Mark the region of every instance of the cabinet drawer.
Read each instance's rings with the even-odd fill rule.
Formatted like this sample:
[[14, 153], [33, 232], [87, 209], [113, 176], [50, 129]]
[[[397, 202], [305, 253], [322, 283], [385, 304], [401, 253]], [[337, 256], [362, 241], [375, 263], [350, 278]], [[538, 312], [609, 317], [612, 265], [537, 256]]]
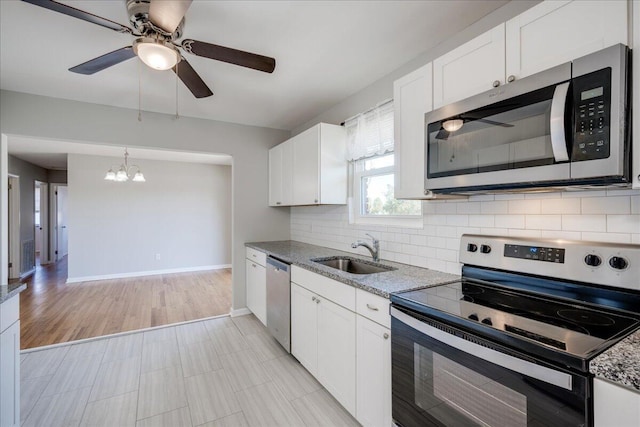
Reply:
[[292, 266], [291, 273], [291, 280], [297, 284], [312, 292], [324, 297], [352, 311], [355, 311], [356, 289], [353, 287], [313, 272], [301, 268], [296, 266]]
[[246, 250], [246, 258], [261, 265], [261, 266], [266, 267], [266, 254], [263, 252], [261, 252], [252, 248], [247, 247]]
[[356, 312], [361, 315], [387, 328], [390, 328], [390, 317], [389, 310], [390, 300], [357, 288], [356, 293]]
[[0, 304], [0, 332], [5, 330], [19, 319], [19, 294], [13, 297]]

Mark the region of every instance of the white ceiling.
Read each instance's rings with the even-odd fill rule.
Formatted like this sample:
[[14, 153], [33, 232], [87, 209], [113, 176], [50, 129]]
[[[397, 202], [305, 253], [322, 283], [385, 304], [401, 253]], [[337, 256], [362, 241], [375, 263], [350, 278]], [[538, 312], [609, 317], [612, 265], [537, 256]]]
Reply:
[[[178, 107], [181, 115], [289, 130], [302, 124], [408, 62], [507, 2], [502, 0], [386, 1], [211, 1], [195, 0], [186, 15], [185, 37], [275, 57], [277, 64], [273, 75], [186, 54], [187, 59], [213, 91], [215, 96], [198, 100], [178, 81]], [[174, 114], [176, 107], [176, 78], [171, 71], [154, 71], [143, 65], [135, 58], [90, 76], [71, 73], [68, 68], [131, 43], [133, 37], [16, 0], [1, 0], [0, 5], [0, 88], [9, 90], [128, 108], [138, 108], [139, 80], [141, 84], [142, 110]], [[129, 24], [124, 0], [94, 1], [63, 1], [75, 7], [123, 24]]]

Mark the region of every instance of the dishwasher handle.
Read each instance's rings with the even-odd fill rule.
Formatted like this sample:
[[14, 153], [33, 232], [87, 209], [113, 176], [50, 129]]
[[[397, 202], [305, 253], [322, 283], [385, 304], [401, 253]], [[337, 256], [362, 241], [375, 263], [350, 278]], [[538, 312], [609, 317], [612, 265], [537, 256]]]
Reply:
[[270, 269], [277, 271], [282, 271], [286, 273], [288, 273], [290, 269], [290, 263], [288, 263], [284, 261], [269, 255], [266, 260], [267, 266]]

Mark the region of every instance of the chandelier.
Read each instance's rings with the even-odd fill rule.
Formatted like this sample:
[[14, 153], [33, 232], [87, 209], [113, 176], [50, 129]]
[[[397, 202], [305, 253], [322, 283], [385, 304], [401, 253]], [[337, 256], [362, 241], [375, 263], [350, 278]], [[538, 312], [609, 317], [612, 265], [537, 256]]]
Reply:
[[109, 181], [124, 182], [129, 180], [131, 176], [130, 170], [133, 169], [135, 170], [132, 179], [133, 182], [146, 182], [144, 176], [140, 170], [139, 166], [135, 165], [128, 166], [128, 157], [129, 155], [127, 150], [125, 147], [124, 159], [124, 163], [119, 166], [117, 172], [114, 172], [114, 168], [112, 167], [108, 170], [104, 178], [105, 180]]

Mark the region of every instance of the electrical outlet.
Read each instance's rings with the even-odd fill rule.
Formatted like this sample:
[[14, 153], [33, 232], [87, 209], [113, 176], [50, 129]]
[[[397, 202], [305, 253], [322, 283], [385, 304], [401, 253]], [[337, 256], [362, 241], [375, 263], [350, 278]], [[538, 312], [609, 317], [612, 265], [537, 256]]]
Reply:
[[161, 258], [161, 255], [158, 253], [156, 255], [155, 253], [155, 258], [158, 262]]

